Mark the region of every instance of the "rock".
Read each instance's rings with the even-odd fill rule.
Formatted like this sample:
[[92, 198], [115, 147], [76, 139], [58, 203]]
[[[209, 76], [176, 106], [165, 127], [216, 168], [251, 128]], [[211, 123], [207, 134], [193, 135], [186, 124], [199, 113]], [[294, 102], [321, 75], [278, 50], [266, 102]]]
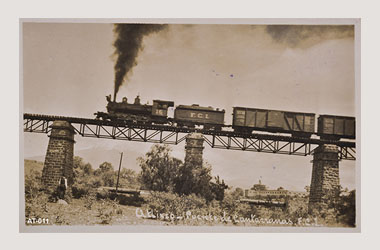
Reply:
[[68, 204], [65, 200], [59, 199], [57, 202], [57, 204], [68, 205]]

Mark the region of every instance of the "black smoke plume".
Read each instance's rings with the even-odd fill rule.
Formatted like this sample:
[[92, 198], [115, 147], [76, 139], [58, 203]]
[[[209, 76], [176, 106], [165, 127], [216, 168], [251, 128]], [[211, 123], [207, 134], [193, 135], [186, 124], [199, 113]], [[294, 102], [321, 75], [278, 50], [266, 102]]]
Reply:
[[354, 25], [267, 25], [266, 28], [266, 32], [271, 36], [273, 40], [279, 43], [283, 43], [290, 47], [298, 47], [302, 41], [309, 39], [313, 39], [314, 43], [309, 44], [311, 45], [326, 39], [331, 39], [354, 38]]
[[128, 72], [137, 64], [136, 60], [140, 51], [142, 48], [142, 43], [144, 36], [148, 35], [154, 32], [157, 32], [165, 28], [168, 25], [154, 24], [115, 24], [114, 31], [116, 35], [116, 39], [114, 43], [115, 51], [114, 53], [117, 57], [116, 62], [114, 68], [115, 72], [114, 93], [114, 101], [121, 85], [122, 85], [124, 80], [126, 80]]

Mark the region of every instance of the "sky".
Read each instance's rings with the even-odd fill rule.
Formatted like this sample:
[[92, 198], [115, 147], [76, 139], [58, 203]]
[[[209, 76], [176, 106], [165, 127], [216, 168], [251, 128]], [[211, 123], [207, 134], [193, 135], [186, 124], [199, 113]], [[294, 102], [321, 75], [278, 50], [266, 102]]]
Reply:
[[[338, 115], [355, 116], [354, 41], [352, 26], [271, 26], [261, 25], [189, 25], [171, 24], [160, 31], [145, 36], [142, 42], [143, 47], [136, 59], [137, 64], [127, 74], [128, 80], [121, 86], [117, 96], [119, 101], [124, 95], [131, 101], [138, 93], [143, 103], [157, 99], [174, 101], [175, 105], [196, 103], [226, 110], [225, 123], [231, 124], [232, 107], [237, 106]], [[48, 23], [23, 23], [23, 58], [23, 112], [30, 113], [93, 118], [96, 111], [105, 111], [106, 101], [105, 96], [113, 93], [115, 60], [113, 43], [115, 36], [112, 24]], [[271, 188], [283, 187], [287, 189], [300, 191], [311, 182], [312, 156], [294, 156], [214, 149], [205, 145], [204, 158], [212, 167], [212, 174], [220, 176], [228, 185], [248, 188], [260, 180]], [[135, 158], [146, 153], [153, 144], [76, 137], [75, 155], [82, 156], [96, 168], [105, 159], [117, 167], [120, 151], [129, 157], [124, 166], [139, 171]], [[24, 133], [24, 157], [29, 158], [45, 156], [49, 138], [43, 134]], [[340, 161], [340, 179], [342, 187], [355, 188], [355, 161]], [[184, 143], [173, 147], [173, 156], [184, 159]]]

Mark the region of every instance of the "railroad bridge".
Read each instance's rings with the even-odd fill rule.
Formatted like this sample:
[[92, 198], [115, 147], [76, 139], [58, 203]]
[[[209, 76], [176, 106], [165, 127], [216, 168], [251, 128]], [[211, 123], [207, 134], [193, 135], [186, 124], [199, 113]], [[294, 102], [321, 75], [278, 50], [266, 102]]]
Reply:
[[119, 140], [170, 144], [175, 145], [186, 142], [186, 156], [193, 155], [201, 158], [204, 143], [212, 148], [292, 155], [297, 156], [313, 155], [313, 168], [310, 188], [309, 209], [326, 206], [329, 202], [329, 195], [339, 189], [339, 160], [356, 160], [355, 141], [338, 141], [322, 139], [295, 137], [284, 135], [265, 133], [256, 133], [248, 134], [231, 131], [222, 131], [177, 127], [162, 125], [149, 125], [129, 123], [122, 123], [92, 119], [34, 114], [25, 113], [23, 119], [24, 132], [43, 133], [50, 135], [43, 171], [43, 184], [48, 191], [54, 189], [60, 177], [65, 176], [71, 185], [73, 181], [73, 169], [74, 135], [77, 134], [83, 137], [88, 137]]

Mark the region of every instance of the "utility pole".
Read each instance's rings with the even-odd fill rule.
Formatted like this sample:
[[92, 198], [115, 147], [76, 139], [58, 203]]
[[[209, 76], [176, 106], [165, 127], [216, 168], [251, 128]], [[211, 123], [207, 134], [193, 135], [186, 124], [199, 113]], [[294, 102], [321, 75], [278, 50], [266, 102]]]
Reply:
[[120, 162], [119, 165], [118, 174], [116, 188], [116, 194], [117, 194], [119, 182], [120, 172], [122, 162], [123, 152], [121, 152]]

